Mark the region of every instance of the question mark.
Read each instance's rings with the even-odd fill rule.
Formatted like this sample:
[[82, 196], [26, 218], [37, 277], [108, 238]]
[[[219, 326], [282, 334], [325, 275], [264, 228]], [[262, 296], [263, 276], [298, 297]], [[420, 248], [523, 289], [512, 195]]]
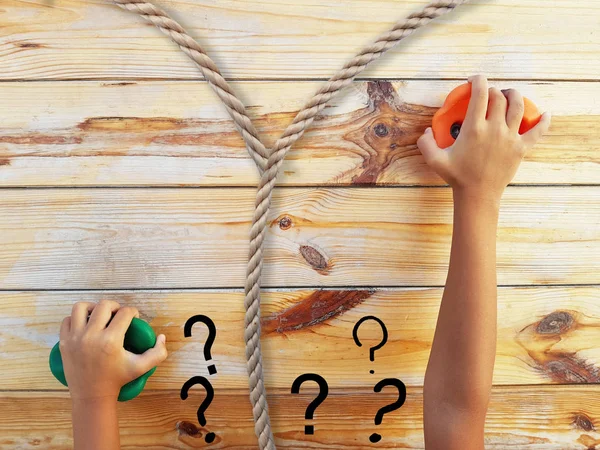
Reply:
[[[382, 329], [383, 335], [382, 341], [376, 346], [370, 348], [370, 361], [374, 362], [375, 355], [375, 351], [383, 347], [386, 343], [388, 339], [388, 332], [386, 327], [384, 323], [378, 318], [374, 316], [365, 316], [358, 321], [355, 325], [352, 333], [354, 341], [358, 347], [361, 347], [362, 345], [358, 338], [358, 329], [362, 323], [368, 320], [373, 320], [379, 323]], [[374, 374], [374, 370], [370, 370], [370, 374]]]
[[[214, 397], [214, 390], [211, 384], [205, 377], [199, 376], [194, 376], [184, 383], [181, 389], [180, 396], [182, 400], [187, 400], [189, 389], [195, 385], [200, 384], [205, 388], [207, 394], [206, 397], [200, 406], [197, 411], [197, 416], [199, 424], [204, 427], [207, 422], [204, 413], [210, 405]], [[211, 432], [206, 435], [205, 440], [209, 444], [213, 442], [216, 434]]]
[[[398, 399], [393, 403], [380, 408], [376, 414], [374, 422], [376, 426], [381, 424], [383, 419], [384, 414], [394, 411], [402, 407], [406, 399], [406, 387], [400, 379], [388, 378], [382, 380], [375, 385], [374, 392], [379, 393], [386, 386], [395, 386], [398, 390]], [[374, 432], [370, 437], [370, 441], [373, 443], [377, 443], [381, 440], [382, 436]]]
[[[315, 381], [319, 386], [319, 395], [308, 405], [305, 415], [305, 419], [310, 420], [314, 419], [314, 413], [316, 409], [328, 396], [328, 383], [322, 376], [312, 373], [308, 373], [299, 376], [295, 379], [291, 388], [291, 394], [299, 394], [300, 386], [306, 381]], [[305, 435], [314, 435], [314, 425], [305, 425]]]
[[[208, 316], [202, 315], [197, 315], [188, 319], [184, 326], [184, 336], [189, 338], [192, 334], [192, 328], [195, 323], [200, 322], [204, 323], [207, 327], [209, 332], [207, 340], [204, 346], [204, 357], [207, 362], [212, 360], [211, 352], [211, 348], [215, 340], [217, 332], [216, 327], [213, 321]], [[211, 376], [217, 373], [216, 365], [212, 364], [208, 367], [208, 371]]]

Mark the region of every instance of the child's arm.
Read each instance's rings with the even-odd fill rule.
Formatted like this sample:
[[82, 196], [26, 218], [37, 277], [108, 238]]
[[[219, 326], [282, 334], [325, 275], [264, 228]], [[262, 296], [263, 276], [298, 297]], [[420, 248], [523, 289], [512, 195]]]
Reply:
[[496, 347], [497, 284], [496, 279], [496, 236], [500, 199], [505, 188], [513, 178], [526, 150], [534, 145], [549, 126], [550, 116], [545, 114], [537, 126], [522, 136], [518, 132], [524, 109], [522, 96], [516, 91], [510, 90], [504, 94], [496, 88], [488, 89], [487, 79], [477, 75], [469, 80], [472, 84], [472, 95], [467, 114], [459, 136], [453, 146], [443, 150], [438, 148], [429, 128], [419, 140], [418, 145], [426, 161], [453, 188], [454, 210], [453, 235], [449, 269], [424, 384], [424, 419], [425, 441], [427, 450], [476, 450], [483, 449], [484, 424], [491, 390]]
[[117, 413], [117, 399], [121, 387], [128, 382], [140, 376], [163, 361], [167, 356], [164, 335], [158, 335], [156, 346], [139, 356], [125, 350], [123, 346], [124, 337], [133, 317], [139, 317], [138, 311], [131, 307], [122, 307], [114, 301], [102, 301], [98, 304], [81, 302], [74, 305], [71, 316], [64, 318], [60, 332], [60, 347], [65, 373], [72, 399], [72, 410], [74, 450], [116, 450], [120, 449]]

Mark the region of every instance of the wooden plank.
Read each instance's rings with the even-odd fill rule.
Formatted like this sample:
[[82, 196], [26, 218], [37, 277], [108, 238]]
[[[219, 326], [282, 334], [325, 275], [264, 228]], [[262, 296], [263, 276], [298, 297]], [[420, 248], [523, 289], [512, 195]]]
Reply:
[[[102, 83], [98, 82], [32, 82], [28, 83], [1, 83], [4, 111], [0, 133], [0, 186], [70, 186], [149, 185], [172, 186], [193, 185], [256, 186], [258, 173], [231, 121], [218, 100], [205, 83], [179, 82]], [[288, 155], [277, 183], [288, 186], [373, 184], [386, 185], [439, 185], [444, 182], [427, 167], [415, 145], [419, 136], [431, 122], [431, 116], [457, 82], [429, 81], [403, 82], [357, 82], [333, 101], [305, 136]], [[600, 105], [594, 100], [600, 96], [600, 83], [549, 83], [497, 82], [498, 87], [514, 86], [536, 102], [541, 110], [552, 110], [554, 116], [551, 131], [527, 156], [514, 182], [518, 184], [597, 184], [600, 179]], [[312, 82], [239, 82], [233, 87], [245, 100], [267, 145], [271, 145], [321, 83]]]
[[[374, 426], [374, 417], [380, 408], [395, 401], [397, 397], [393, 388], [385, 388], [381, 394], [375, 394], [367, 388], [349, 393], [330, 392], [326, 400], [317, 408], [313, 421], [304, 420], [305, 409], [317, 394], [307, 384], [298, 396], [285, 392], [270, 393], [269, 402], [276, 445], [282, 449], [333, 449], [398, 448], [423, 449], [422, 414], [422, 393], [420, 389], [408, 389], [406, 401], [401, 408], [385, 415], [381, 425]], [[591, 449], [600, 443], [600, 434], [596, 430], [600, 415], [600, 386], [565, 386], [558, 390], [552, 387], [494, 387], [486, 424], [486, 449], [561, 450]], [[215, 398], [206, 412], [207, 426], [199, 427], [195, 413], [205, 395], [200, 387], [191, 391], [187, 401], [180, 401], [179, 391], [147, 392], [135, 400], [119, 406], [123, 450], [145, 448], [151, 450], [205, 448], [204, 435], [213, 431], [217, 436], [210, 448], [249, 450], [256, 448], [252, 416], [247, 394], [221, 391], [215, 386]], [[3, 449], [37, 449], [66, 450], [72, 448], [70, 405], [67, 394], [48, 392], [0, 393], [0, 444]], [[303, 433], [306, 423], [314, 424], [315, 434], [309, 437]], [[376, 432], [383, 437], [377, 444], [370, 443], [369, 436]]]
[[[595, 0], [553, 0], [550, 4], [543, 0], [520, 2], [504, 0], [478, 2], [468, 5], [421, 31], [364, 73], [364, 77], [379, 78], [462, 78], [474, 72], [487, 72], [491, 77], [527, 79], [598, 79], [600, 43], [598, 28], [599, 6]], [[251, 79], [280, 78], [328, 78], [349, 59], [397, 21], [427, 4], [427, 0], [399, 2], [393, 0], [347, 1], [343, 6], [332, 0], [315, 2], [308, 0], [265, 1], [229, 0], [216, 2], [208, 0], [165, 0], [158, 2], [194, 36], [214, 59], [226, 77]], [[3, 79], [162, 78], [199, 78], [198, 71], [182, 52], [157, 30], [147, 25], [141, 19], [106, 2], [70, 0], [21, 2], [17, 0], [4, 0], [0, 20], [0, 62]]]
[[[33, 189], [3, 190], [0, 197], [0, 289], [66, 289], [241, 287], [244, 280], [250, 222], [253, 210], [255, 190], [249, 188], [229, 189]], [[451, 192], [448, 188], [362, 189], [320, 189], [295, 188], [277, 190], [265, 249], [264, 286], [440, 286], [444, 284], [450, 247], [452, 212]], [[593, 187], [514, 187], [505, 194], [498, 234], [498, 281], [502, 285], [596, 284], [600, 282], [600, 260], [597, 250], [600, 237], [600, 190]]]
[[[386, 289], [382, 290], [305, 290], [280, 292], [270, 291], [263, 293], [263, 350], [268, 388], [289, 389], [296, 377], [306, 372], [320, 373], [332, 388], [356, 388], [389, 377], [399, 378], [408, 386], [421, 386], [431, 346], [442, 289]], [[217, 338], [211, 349], [211, 355], [218, 371], [215, 379], [221, 389], [245, 389], [247, 385], [243, 338], [243, 295], [241, 291], [112, 292], [51, 292], [1, 293], [0, 298], [0, 384], [4, 390], [58, 389], [63, 387], [49, 375], [47, 359], [50, 349], [58, 340], [58, 332], [62, 318], [69, 314], [73, 303], [80, 300], [93, 301], [109, 298], [139, 308], [142, 318], [149, 321], [157, 333], [165, 333], [170, 356], [150, 379], [148, 389], [178, 389], [193, 375], [209, 376], [203, 352], [208, 330], [201, 324], [194, 325], [192, 337], [184, 338], [183, 327], [188, 318], [196, 314], [207, 314], [217, 326]], [[494, 384], [600, 383], [600, 350], [597, 345], [600, 332], [600, 287], [578, 287], [574, 288], [503, 288], [499, 290], [498, 346]], [[390, 339], [376, 354], [374, 363], [369, 363], [369, 348], [380, 344], [382, 336], [381, 328], [374, 322], [363, 322], [358, 331], [361, 349], [353, 342], [352, 331], [359, 319], [372, 314], [384, 321]]]

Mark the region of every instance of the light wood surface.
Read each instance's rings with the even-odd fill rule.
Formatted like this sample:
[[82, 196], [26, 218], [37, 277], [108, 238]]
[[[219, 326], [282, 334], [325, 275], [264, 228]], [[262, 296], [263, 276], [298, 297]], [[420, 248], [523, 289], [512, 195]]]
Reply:
[[[50, 82], [0, 83], [4, 114], [0, 131], [0, 186], [196, 186], [256, 186], [258, 173], [229, 117], [206, 82], [117, 82]], [[277, 185], [438, 185], [444, 182], [427, 167], [416, 146], [416, 142], [449, 91], [464, 81], [418, 81], [396, 82], [373, 81], [355, 83], [334, 100], [287, 156]], [[600, 182], [600, 115], [600, 84], [519, 82], [503, 81], [492, 83], [502, 88], [515, 87], [536, 103], [541, 111], [550, 110], [553, 114], [552, 128], [548, 134], [527, 156], [513, 183], [520, 184], [596, 184]], [[321, 82], [239, 82], [232, 85], [244, 100], [266, 144], [271, 145], [306, 101], [320, 86]]]
[[[526, 0], [477, 0], [419, 32], [360, 76], [372, 78], [463, 78], [474, 72], [482, 72], [497, 78], [538, 79], [598, 79], [600, 42], [597, 19], [600, 14], [600, 7], [595, 0]], [[191, 33], [214, 59], [226, 77], [251, 79], [328, 78], [348, 60], [396, 22], [430, 2], [426, 0], [399, 2], [393, 0], [347, 0], [343, 5], [333, 0], [287, 0], [283, 1], [211, 0], [160, 0], [160, 4]], [[127, 13], [106, 1], [92, 0], [39, 0], [33, 1], [3, 0], [0, 21], [0, 79], [200, 78], [198, 71], [188, 58], [157, 30], [132, 13]]]
[[[314, 372], [323, 376], [332, 388], [352, 389], [389, 377], [399, 378], [408, 386], [421, 386], [429, 355], [442, 289], [382, 289], [376, 290], [324, 290], [270, 291], [263, 293], [263, 350], [268, 389], [289, 389], [295, 378], [304, 373]], [[157, 333], [165, 333], [170, 356], [149, 380], [148, 389], [179, 389], [185, 381], [194, 375], [209, 376], [203, 350], [209, 332], [203, 324], [194, 325], [191, 338], [184, 338], [183, 325], [194, 314], [205, 314], [213, 320], [217, 329], [217, 338], [211, 349], [212, 361], [217, 367], [214, 385], [222, 390], [245, 390], [247, 382], [242, 334], [244, 319], [242, 291], [235, 291], [39, 292], [0, 293], [0, 387], [13, 390], [58, 389], [63, 388], [49, 373], [47, 363], [50, 348], [57, 342], [60, 323], [75, 301], [97, 301], [107, 298], [138, 307], [142, 318], [148, 320]], [[566, 383], [600, 383], [600, 349], [594, 343], [600, 339], [600, 287], [544, 288], [502, 288], [499, 295], [498, 344], [494, 383], [500, 385]], [[380, 344], [383, 334], [381, 327], [373, 321], [366, 321], [358, 328], [358, 337], [363, 346], [359, 348], [352, 339], [353, 328], [361, 318], [372, 314], [385, 323], [389, 336], [388, 342], [376, 352], [374, 364], [369, 362], [369, 348]]]
[[[476, 0], [418, 33], [366, 71], [324, 110], [286, 159], [279, 178], [270, 219], [263, 276], [263, 346], [272, 420], [278, 449], [306, 449], [423, 448], [421, 388], [448, 263], [452, 214], [451, 193], [425, 164], [414, 144], [449, 91], [474, 73], [485, 73], [500, 88], [515, 87], [554, 117], [549, 133], [527, 156], [503, 201], [498, 239], [499, 323], [494, 386], [486, 430], [486, 450], [589, 450], [600, 447], [600, 111], [600, 4], [595, 0]], [[111, 298], [136, 306], [157, 332], [166, 333], [170, 357], [149, 380], [148, 389], [136, 400], [120, 405], [123, 450], [256, 449], [244, 362], [242, 291], [257, 172], [228, 116], [190, 60], [155, 28], [104, 0], [2, 0], [0, 8], [0, 449], [72, 449], [69, 395], [47, 370], [48, 353], [57, 340], [59, 324], [75, 301]], [[423, 6], [428, 0], [317, 0], [158, 0], [158, 4], [179, 20], [212, 56], [244, 102], [266, 144], [271, 145], [310, 96], [356, 52], [399, 19]], [[309, 371], [323, 375], [332, 389], [311, 422], [303, 417], [316, 392], [314, 383], [304, 384], [300, 396], [289, 393], [294, 378]], [[219, 373], [209, 377], [203, 353], [207, 328], [196, 324], [191, 338], [183, 337], [183, 324], [193, 314], [208, 314], [219, 330], [211, 353]], [[374, 426], [376, 411], [393, 400], [393, 388], [376, 395], [372, 386], [383, 377], [399, 378], [409, 387], [406, 404]], [[203, 398], [202, 387], [192, 387], [188, 401], [179, 400], [180, 385], [195, 374], [210, 378], [216, 397], [206, 414], [208, 426], [200, 430], [196, 412]], [[384, 320], [390, 339], [369, 364], [368, 348], [380, 342], [381, 331], [374, 322], [364, 322], [359, 331], [362, 348], [351, 339], [354, 325], [367, 314]], [[203, 441], [207, 430], [218, 434], [210, 447]], [[306, 423], [315, 424], [315, 436], [303, 434]], [[378, 431], [383, 441], [371, 445], [369, 434]]]
[[[302, 448], [314, 449], [357, 450], [367, 448], [396, 448], [423, 449], [422, 422], [422, 394], [420, 389], [409, 388], [404, 406], [393, 412], [385, 414], [381, 425], [374, 426], [374, 418], [378, 409], [397, 400], [394, 388], [386, 388], [377, 395], [368, 387], [347, 392], [330, 392], [326, 400], [317, 408], [312, 422], [304, 419], [306, 408], [318, 393], [307, 384], [298, 396], [286, 392], [272, 392], [269, 398], [274, 435], [278, 448], [294, 450]], [[600, 434], [596, 429], [600, 416], [600, 387], [591, 385], [561, 387], [515, 386], [494, 388], [486, 425], [486, 449], [499, 450], [515, 448], [526, 450], [575, 450], [592, 449], [600, 443]], [[180, 401], [179, 391], [145, 392], [135, 401], [120, 405], [122, 444], [123, 450], [144, 449], [153, 450], [203, 448], [255, 450], [252, 415], [246, 392], [220, 392], [215, 387], [215, 398], [206, 412], [207, 427], [199, 427], [196, 417], [197, 406], [206, 397], [202, 387], [197, 387], [186, 401]], [[0, 422], [0, 444], [3, 448], [68, 450], [72, 448], [69, 399], [65, 394], [53, 392], [9, 392], [0, 397], [0, 406], [6, 418]], [[207, 432], [215, 432], [217, 437], [209, 447], [203, 439]], [[305, 424], [314, 424], [315, 430], [313, 437], [303, 434]], [[376, 431], [383, 437], [379, 443], [371, 444], [368, 437]]]
[[[244, 279], [250, 222], [253, 209], [255, 190], [250, 188], [231, 189], [63, 189], [3, 190], [0, 199], [0, 249], [0, 289], [90, 289], [208, 287], [242, 287]], [[451, 234], [452, 198], [449, 188], [358, 189], [304, 188], [276, 190], [266, 246], [263, 286], [407, 286], [437, 286], [445, 284]], [[595, 284], [599, 282], [600, 190], [594, 187], [513, 187], [504, 195], [498, 234], [498, 282], [503, 285]]]

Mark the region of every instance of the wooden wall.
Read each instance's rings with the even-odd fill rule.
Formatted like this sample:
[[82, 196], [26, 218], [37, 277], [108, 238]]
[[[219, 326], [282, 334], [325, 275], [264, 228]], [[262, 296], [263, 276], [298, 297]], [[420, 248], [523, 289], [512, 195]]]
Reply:
[[[498, 237], [499, 304], [498, 351], [486, 436], [488, 449], [593, 449], [600, 444], [600, 267], [600, 4], [594, 0], [477, 0], [419, 32], [366, 71], [362, 77], [335, 99], [288, 155], [279, 179], [266, 246], [263, 307], [263, 344], [274, 434], [280, 449], [422, 448], [422, 384], [447, 267], [451, 232], [451, 193], [425, 164], [414, 144], [449, 91], [472, 73], [486, 73], [498, 87], [516, 87], [554, 116], [550, 132], [529, 155], [503, 200]], [[248, 396], [243, 343], [243, 283], [257, 172], [228, 116], [191, 62], [152, 26], [102, 0], [2, 0], [0, 14], [0, 449], [67, 449], [72, 447], [68, 393], [50, 376], [46, 358], [57, 339], [59, 323], [75, 301], [111, 298], [136, 307], [158, 332], [166, 334], [170, 354], [138, 399], [120, 406], [123, 449], [256, 448]], [[266, 142], [271, 144], [321, 83], [367, 42], [426, 1], [164, 0], [159, 2], [202, 43], [245, 102]], [[306, 372], [320, 373], [329, 382], [330, 394], [310, 423], [303, 416], [316, 391], [304, 386], [301, 395], [290, 395], [293, 379]], [[219, 331], [211, 353], [219, 373], [209, 376], [203, 353], [206, 329], [196, 325], [192, 338], [183, 338], [183, 324], [195, 313], [212, 317]], [[187, 401], [178, 398], [182, 383], [196, 374], [210, 377], [216, 398], [207, 411], [207, 427], [197, 424], [196, 411], [203, 398], [202, 388], [193, 388]], [[393, 389], [374, 394], [373, 384], [385, 377], [401, 378], [409, 390], [405, 405], [374, 426], [377, 409], [394, 400]], [[352, 340], [353, 325], [367, 314], [383, 319], [390, 337], [370, 364], [368, 348], [381, 341], [381, 329], [371, 321], [360, 327], [361, 349]], [[375, 430], [384, 437], [377, 445], [367, 439]], [[203, 438], [210, 430], [218, 436], [209, 447]], [[315, 425], [315, 435], [304, 435], [305, 422]]]

